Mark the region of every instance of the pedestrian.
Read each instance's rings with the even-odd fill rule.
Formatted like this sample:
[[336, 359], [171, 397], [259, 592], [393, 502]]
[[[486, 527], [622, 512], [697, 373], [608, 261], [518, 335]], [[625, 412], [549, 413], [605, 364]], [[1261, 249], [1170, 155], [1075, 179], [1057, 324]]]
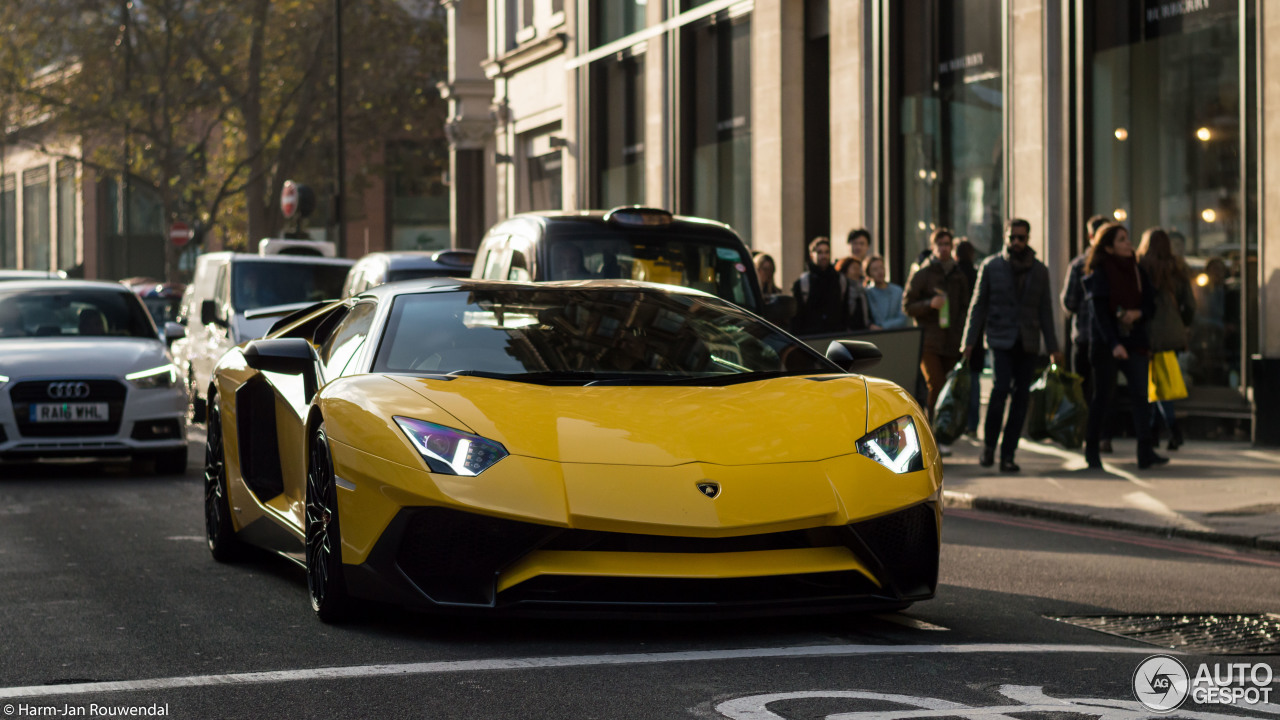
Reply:
[[[965, 434], [976, 439], [980, 421], [981, 407], [981, 376], [985, 365], [986, 353], [980, 350], [970, 355], [970, 390]], [[964, 236], [957, 241], [955, 251], [957, 261], [971, 288], [977, 289], [977, 246]]]
[[776, 262], [768, 253], [756, 252], [753, 256], [754, 265], [762, 293], [764, 304], [761, 310], [761, 315], [771, 322], [781, 327], [790, 327], [796, 312], [795, 299], [778, 286], [775, 280], [776, 270]]
[[836, 268], [846, 279], [846, 299], [848, 308], [847, 329], [857, 331], [871, 330], [870, 314], [864, 286], [864, 281], [862, 265], [860, 261], [852, 257], [845, 257], [838, 262]]
[[753, 257], [754, 264], [759, 282], [762, 294], [765, 299], [782, 294], [783, 290], [775, 282], [776, 264], [774, 260], [769, 254], [762, 252], [756, 252]]
[[[1137, 254], [1139, 265], [1149, 277], [1156, 295], [1154, 315], [1150, 324], [1150, 348], [1152, 353], [1185, 351], [1188, 345], [1188, 330], [1195, 317], [1195, 302], [1186, 265], [1174, 252], [1171, 236], [1161, 228], [1153, 227], [1144, 232]], [[1170, 434], [1167, 450], [1176, 451], [1183, 443], [1183, 436], [1176, 419], [1174, 400], [1151, 402], [1151, 420], [1153, 447], [1159, 443], [1155, 425], [1161, 417]]]
[[[965, 310], [968, 306], [971, 292], [969, 285], [953, 256], [953, 236], [947, 228], [938, 228], [930, 236], [931, 255], [909, 278], [903, 299], [903, 309], [922, 328], [923, 342], [920, 365], [928, 390], [927, 410], [930, 418], [948, 373], [959, 359]], [[947, 446], [939, 446], [945, 457], [950, 451]]]
[[[1061, 300], [1062, 307], [1071, 317], [1071, 332], [1072, 348], [1071, 367], [1073, 372], [1082, 378], [1083, 391], [1086, 398], [1092, 396], [1092, 369], [1089, 357], [1089, 342], [1092, 319], [1091, 303], [1086, 302], [1082, 280], [1085, 263], [1091, 243], [1098, 229], [1109, 220], [1103, 215], [1094, 215], [1085, 222], [1086, 234], [1083, 251], [1070, 263], [1063, 285]], [[1103, 427], [1099, 443], [1099, 453], [1113, 452], [1109, 425]]]
[[861, 264], [867, 256], [871, 254], [871, 234], [866, 228], [855, 228], [848, 233], [847, 240], [849, 248], [849, 257], [856, 259]]
[[793, 321], [793, 329], [798, 334], [836, 333], [846, 330], [848, 308], [846, 296], [848, 282], [845, 276], [839, 273], [832, 264], [830, 240], [825, 237], [817, 237], [809, 244], [810, 268], [793, 283], [792, 293], [796, 300], [797, 313]]
[[887, 330], [908, 327], [911, 320], [904, 314], [902, 305], [903, 287], [887, 280], [886, 266], [883, 257], [870, 254], [864, 261], [864, 274], [868, 280], [865, 291], [867, 297], [872, 330]]
[[[1000, 451], [999, 468], [1001, 472], [1018, 472], [1015, 455], [1026, 418], [1036, 358], [1039, 354], [1042, 335], [1045, 348], [1056, 363], [1062, 362], [1054, 325], [1052, 290], [1047, 267], [1035, 257], [1035, 251], [1029, 246], [1030, 222], [1012, 217], [1005, 224], [1006, 242], [1003, 252], [984, 261], [981, 265], [973, 301], [969, 308], [963, 340], [964, 352], [969, 355], [981, 351], [983, 338], [991, 352], [994, 378], [983, 431], [984, 446], [979, 464], [987, 468], [994, 464], [997, 443]], [[1008, 416], [1005, 421], [1005, 406], [1010, 397]]]
[[1149, 345], [1148, 326], [1155, 310], [1155, 293], [1150, 279], [1138, 263], [1127, 230], [1119, 223], [1106, 223], [1097, 231], [1086, 260], [1082, 282], [1093, 312], [1090, 342], [1090, 357], [1094, 378], [1089, 410], [1085, 455], [1089, 467], [1096, 470], [1102, 467], [1098, 449], [1102, 425], [1113, 411], [1118, 372], [1125, 374], [1136, 436], [1138, 468], [1143, 469], [1168, 462], [1168, 458], [1158, 455], [1153, 448], [1148, 413], [1148, 373]]

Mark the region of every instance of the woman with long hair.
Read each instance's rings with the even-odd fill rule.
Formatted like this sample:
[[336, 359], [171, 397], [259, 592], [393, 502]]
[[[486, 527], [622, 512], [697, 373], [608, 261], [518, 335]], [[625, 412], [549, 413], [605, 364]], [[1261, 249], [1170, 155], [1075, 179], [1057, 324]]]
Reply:
[[1155, 293], [1150, 279], [1139, 265], [1127, 229], [1117, 223], [1106, 223], [1095, 232], [1085, 263], [1083, 285], [1094, 312], [1091, 326], [1090, 353], [1094, 376], [1085, 449], [1085, 456], [1090, 468], [1102, 468], [1098, 447], [1103, 425], [1112, 414], [1118, 373], [1125, 373], [1138, 447], [1137, 457], [1140, 470], [1169, 461], [1154, 452], [1148, 412], [1148, 364], [1150, 351], [1149, 326], [1155, 311]]
[[[1152, 353], [1184, 351], [1188, 345], [1188, 329], [1194, 319], [1195, 304], [1186, 263], [1174, 253], [1170, 235], [1163, 228], [1153, 227], [1144, 232], [1137, 253], [1139, 265], [1149, 277], [1156, 295], [1155, 312], [1150, 325], [1150, 348]], [[1177, 423], [1173, 401], [1159, 401], [1151, 403], [1151, 421], [1154, 439], [1157, 420], [1162, 417], [1170, 435], [1167, 450], [1177, 450], [1183, 443], [1183, 436]]]
[[776, 262], [769, 254], [762, 252], [756, 252], [753, 257], [754, 264], [763, 296], [767, 298], [782, 294], [783, 290], [775, 282]]
[[842, 259], [837, 263], [836, 268], [847, 280], [846, 300], [848, 305], [848, 329], [857, 331], [877, 328], [873, 328], [864, 286], [863, 268], [860, 260], [854, 257], [847, 257]]
[[903, 313], [902, 305], [903, 287], [888, 281], [885, 263], [881, 256], [869, 255], [863, 260], [864, 272], [867, 284], [865, 290], [871, 315], [872, 330], [905, 328], [909, 326], [910, 319]]

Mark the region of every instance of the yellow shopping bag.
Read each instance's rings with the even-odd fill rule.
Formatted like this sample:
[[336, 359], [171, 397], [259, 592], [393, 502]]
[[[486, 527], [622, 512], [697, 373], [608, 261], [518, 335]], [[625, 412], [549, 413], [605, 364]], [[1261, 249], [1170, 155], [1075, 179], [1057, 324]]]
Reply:
[[1149, 402], [1176, 400], [1186, 398], [1188, 394], [1175, 352], [1170, 351], [1152, 353], [1149, 368], [1149, 375], [1148, 392]]

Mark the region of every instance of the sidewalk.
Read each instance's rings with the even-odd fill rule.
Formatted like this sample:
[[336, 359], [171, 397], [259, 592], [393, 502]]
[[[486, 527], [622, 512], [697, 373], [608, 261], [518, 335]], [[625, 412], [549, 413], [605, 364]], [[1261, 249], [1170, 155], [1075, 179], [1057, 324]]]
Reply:
[[983, 468], [978, 465], [981, 444], [966, 436], [952, 445], [953, 455], [944, 460], [945, 506], [964, 507], [1189, 538], [1216, 543], [1280, 551], [1280, 450], [1256, 449], [1246, 442], [1190, 441], [1176, 452], [1159, 451], [1171, 458], [1169, 465], [1140, 471], [1136, 462], [1136, 443], [1132, 440], [1115, 440], [1115, 453], [1103, 456], [1104, 470], [1088, 470], [1081, 451], [1065, 451], [1058, 445], [1022, 439], [1016, 459], [1021, 473], [1000, 473], [997, 466]]

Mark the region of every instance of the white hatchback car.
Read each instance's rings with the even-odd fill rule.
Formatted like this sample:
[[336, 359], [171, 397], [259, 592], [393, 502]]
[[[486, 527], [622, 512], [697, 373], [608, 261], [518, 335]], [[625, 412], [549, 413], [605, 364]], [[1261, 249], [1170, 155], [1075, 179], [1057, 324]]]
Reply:
[[57, 280], [8, 282], [0, 285], [0, 461], [27, 461], [48, 458], [92, 458], [125, 457], [155, 460], [158, 473], [184, 473], [187, 463], [186, 398], [176, 369], [148, 313], [135, 294], [117, 283]]

